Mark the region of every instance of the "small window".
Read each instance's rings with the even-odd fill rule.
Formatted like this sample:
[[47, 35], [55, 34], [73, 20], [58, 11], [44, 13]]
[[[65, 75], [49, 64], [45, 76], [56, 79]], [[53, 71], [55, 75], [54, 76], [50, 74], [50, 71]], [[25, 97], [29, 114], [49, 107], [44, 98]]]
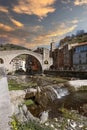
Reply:
[[79, 62], [80, 65], [82, 63], [80, 59]]
[[44, 64], [48, 64], [48, 61], [46, 60], [45, 59]]
[[86, 56], [87, 58], [87, 54], [86, 52]]

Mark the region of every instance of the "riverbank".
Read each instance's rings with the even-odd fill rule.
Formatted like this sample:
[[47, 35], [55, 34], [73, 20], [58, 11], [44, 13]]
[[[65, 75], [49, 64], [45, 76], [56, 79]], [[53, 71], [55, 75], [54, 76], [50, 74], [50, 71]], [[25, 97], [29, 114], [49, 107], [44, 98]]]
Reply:
[[[34, 126], [39, 124], [40, 125], [38, 130], [69, 130], [73, 129], [78, 130], [86, 130], [87, 128], [86, 123], [87, 125], [87, 118], [84, 114], [80, 114], [78, 111], [78, 110], [71, 109], [71, 110], [66, 108], [67, 104], [65, 106], [65, 103], [59, 101], [63, 101], [66, 98], [70, 99], [69, 94], [70, 96], [70, 93], [68, 93], [67, 88], [64, 87], [64, 84], [69, 80], [58, 77], [48, 77], [44, 75], [42, 76], [10, 76], [8, 77], [9, 83], [10, 92], [11, 94], [12, 90], [15, 92], [20, 90], [21, 88], [23, 92], [24, 90], [25, 96], [23, 99], [25, 104], [28, 105], [29, 111], [31, 112], [36, 119], [38, 118], [39, 120], [39, 122], [35, 121], [37, 122], [32, 126], [31, 130], [35, 130]], [[36, 109], [40, 110], [38, 113], [39, 116], [35, 116]], [[57, 92], [61, 94], [61, 96], [59, 99], [57, 96]], [[71, 93], [71, 97], [73, 98], [73, 94]], [[66, 100], [66, 103], [71, 102]], [[18, 97], [16, 98], [20, 100], [20, 98]], [[30, 120], [27, 120], [27, 122], [30, 122]], [[29, 126], [27, 123], [27, 127], [29, 128]], [[22, 110], [25, 111], [24, 107]], [[76, 100], [75, 94], [74, 97]], [[78, 96], [76, 92], [77, 98]], [[16, 101], [15, 99], [15, 103], [16, 105]], [[43, 119], [45, 116], [45, 120]], [[26, 122], [24, 125], [26, 126]], [[75, 104], [72, 105], [76, 105], [76, 102]], [[30, 110], [30, 109], [33, 109], [31, 111]], [[14, 96], [16, 95], [14, 94], [13, 94]], [[24, 99], [27, 98], [27, 100]], [[81, 93], [80, 96], [81, 98]], [[87, 95], [86, 98], [87, 100]], [[51, 101], [50, 103], [48, 102]], [[61, 105], [59, 104], [62, 103]], [[68, 105], [70, 105], [69, 103]], [[55, 110], [54, 108], [55, 106]], [[33, 110], [33, 114], [32, 111]], [[16, 90], [13, 90], [14, 89]], [[43, 107], [44, 106], [46, 107]]]

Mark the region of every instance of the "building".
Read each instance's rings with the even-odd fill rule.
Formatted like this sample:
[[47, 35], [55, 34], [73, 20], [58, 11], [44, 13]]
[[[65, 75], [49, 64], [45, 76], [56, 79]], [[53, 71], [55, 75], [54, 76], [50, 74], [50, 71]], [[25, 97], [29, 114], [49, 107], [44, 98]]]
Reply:
[[25, 64], [25, 60], [24, 60], [20, 58], [16, 58], [12, 60], [11, 63], [13, 70], [13, 71], [20, 70], [26, 71]]
[[85, 43], [79, 43], [77, 46], [73, 47], [73, 68], [76, 70], [82, 70], [82, 71], [86, 70], [87, 72], [87, 42]]
[[55, 46], [55, 42], [53, 40], [50, 44], [50, 57], [53, 57], [53, 53], [56, 48]]
[[43, 47], [39, 47], [35, 50], [33, 51], [40, 54], [43, 54]]
[[[53, 64], [53, 60], [51, 56], [50, 55], [50, 50], [46, 48], [43, 47], [39, 48], [41, 47], [37, 48], [34, 52], [36, 52], [40, 54], [42, 54], [43, 63], [44, 69], [49, 69], [52, 64]], [[51, 49], [52, 49], [52, 48], [51, 47]]]
[[66, 44], [64, 44], [61, 46], [60, 46], [54, 50], [52, 54], [53, 60], [53, 65], [55, 69], [62, 70], [71, 70], [73, 67], [73, 48], [78, 45], [78, 43], [72, 44], [64, 43]]

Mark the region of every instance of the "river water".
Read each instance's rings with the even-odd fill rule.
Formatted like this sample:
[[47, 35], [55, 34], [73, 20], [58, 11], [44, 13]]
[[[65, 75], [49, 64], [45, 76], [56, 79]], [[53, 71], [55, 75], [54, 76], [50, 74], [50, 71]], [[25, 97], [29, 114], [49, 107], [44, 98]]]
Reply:
[[86, 105], [87, 103], [87, 91], [81, 91], [77, 92], [71, 93], [68, 95], [64, 96], [60, 99], [55, 99], [52, 103], [50, 107], [51, 107], [50, 116], [51, 118], [59, 116], [60, 112], [58, 111], [60, 107], [61, 108], [63, 107], [71, 110], [76, 110], [80, 113], [86, 116], [87, 116], [87, 113], [84, 113], [83, 107], [85, 103]]

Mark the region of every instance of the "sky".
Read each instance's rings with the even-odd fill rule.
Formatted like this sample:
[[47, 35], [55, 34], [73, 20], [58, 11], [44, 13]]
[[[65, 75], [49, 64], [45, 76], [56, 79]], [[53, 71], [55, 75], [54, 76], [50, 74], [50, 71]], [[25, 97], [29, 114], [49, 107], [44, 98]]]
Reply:
[[78, 31], [76, 30], [83, 30], [87, 31], [87, 0], [0, 0], [0, 43], [4, 44], [5, 43], [10, 43], [23, 46], [32, 49], [34, 49], [38, 47], [49, 47], [52, 40], [56, 43], [56, 46], [58, 44], [60, 40], [66, 36], [74, 34]]

